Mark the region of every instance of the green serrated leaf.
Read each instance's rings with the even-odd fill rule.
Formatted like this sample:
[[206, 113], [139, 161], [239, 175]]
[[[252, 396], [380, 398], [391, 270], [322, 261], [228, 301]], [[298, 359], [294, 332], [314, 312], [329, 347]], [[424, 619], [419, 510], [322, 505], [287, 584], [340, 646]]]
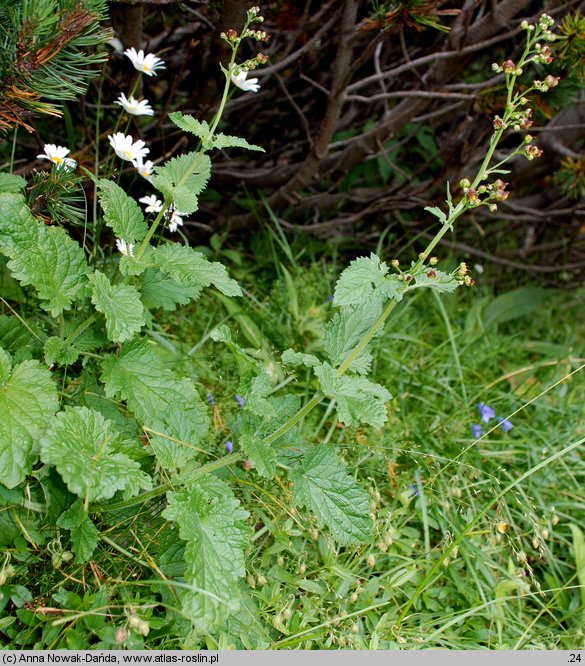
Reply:
[[198, 209], [198, 196], [205, 188], [211, 174], [211, 162], [208, 156], [201, 153], [192, 152], [170, 159], [161, 167], [155, 167], [155, 173], [152, 177], [152, 184], [164, 194], [165, 198], [170, 198], [178, 211], [185, 216], [194, 212]]
[[459, 285], [458, 279], [456, 276], [449, 274], [437, 269], [434, 269], [434, 275], [429, 276], [428, 272], [423, 272], [417, 275], [414, 280], [414, 285], [409, 288], [420, 288], [429, 287], [435, 289], [440, 293], [450, 293], [456, 290]]
[[207, 632], [222, 625], [228, 615], [238, 608], [237, 583], [245, 574], [244, 555], [249, 529], [245, 522], [249, 515], [241, 506], [228, 484], [217, 478], [208, 475], [200, 478], [189, 490], [167, 493], [168, 506], [163, 513], [164, 517], [175, 522], [179, 529], [179, 537], [187, 542], [185, 553], [186, 568], [185, 575], [187, 582], [193, 589], [183, 593], [183, 609], [196, 628]]
[[278, 397], [270, 397], [268, 400], [274, 416], [261, 418], [249, 413], [240, 413], [234, 425], [234, 429], [239, 437], [239, 444], [251, 461], [253, 466], [260, 475], [266, 478], [273, 478], [275, 473], [278, 454], [284, 444], [289, 443], [297, 437], [296, 428], [292, 428], [284, 435], [270, 443], [266, 443], [266, 436], [273, 433], [297, 412], [300, 407], [300, 397], [292, 395]]
[[192, 133], [200, 139], [205, 146], [208, 143], [211, 131], [209, 125], [206, 121], [200, 121], [196, 119], [191, 115], [178, 112], [169, 113], [169, 119], [182, 130]]
[[30, 285], [35, 288], [41, 301], [41, 307], [56, 317], [66, 309], [79, 297], [85, 286], [86, 276], [90, 271], [82, 249], [76, 242], [72, 240], [63, 228], [45, 225], [37, 222], [27, 205], [22, 195], [10, 193], [0, 193], [0, 252], [11, 259], [7, 265], [13, 277], [24, 286]]
[[28, 184], [25, 178], [13, 174], [5, 173], [0, 173], [0, 193], [6, 192], [11, 193], [18, 193], [24, 189]]
[[274, 417], [274, 409], [271, 404], [267, 399], [267, 397], [273, 388], [269, 376], [264, 368], [259, 366], [256, 371], [241, 378], [238, 390], [245, 398], [244, 410], [249, 411], [259, 416], [269, 418]]
[[105, 223], [113, 230], [117, 238], [122, 239], [129, 243], [134, 243], [142, 241], [148, 232], [148, 227], [141, 209], [135, 200], [125, 193], [123, 189], [115, 183], [107, 179], [99, 179], [97, 183], [100, 202], [103, 210]]
[[[324, 344], [325, 350], [333, 366], [338, 366], [344, 361], [373, 325], [381, 314], [382, 307], [380, 302], [374, 299], [365, 301], [364, 303], [351, 306], [344, 306], [340, 312], [334, 314], [327, 326]], [[370, 370], [372, 356], [367, 347], [352, 363], [347, 369], [362, 374], [367, 374]], [[384, 332], [382, 327], [375, 338], [379, 336]]]
[[73, 346], [69, 344], [63, 339], [57, 336], [52, 336], [46, 340], [44, 347], [44, 355], [47, 366], [51, 367], [56, 363], [64, 366], [73, 364], [79, 356], [79, 350]]
[[123, 342], [134, 337], [145, 323], [144, 311], [139, 292], [130, 285], [112, 285], [106, 276], [99, 271], [95, 271], [89, 278], [92, 288], [92, 302], [98, 311], [104, 314], [106, 319], [106, 327], [108, 338], [114, 342]]
[[36, 361], [28, 360], [13, 367], [10, 355], [0, 347], [0, 482], [9, 488], [13, 488], [23, 481], [30, 472], [38, 457], [36, 446], [39, 438], [45, 432], [48, 420], [57, 410], [59, 405], [57, 391], [49, 370]]
[[426, 210], [436, 217], [444, 224], [447, 220], [446, 214], [438, 207], [428, 207], [428, 206], [423, 209]]
[[315, 375], [319, 379], [323, 393], [327, 396], [336, 400], [339, 420], [347, 426], [358, 425], [363, 422], [368, 423], [376, 427], [381, 427], [387, 419], [387, 413], [385, 402], [392, 397], [389, 391], [380, 385], [372, 382], [365, 378], [345, 375], [338, 377], [337, 373], [327, 362], [315, 369]]
[[107, 421], [100, 413], [85, 407], [66, 407], [64, 411], [58, 413], [51, 423], [49, 429], [41, 441], [41, 458], [45, 463], [54, 465], [71, 492], [90, 502], [111, 498], [118, 491], [131, 487], [135, 494], [141, 489], [150, 489], [151, 479], [140, 469], [140, 465], [124, 454], [116, 452], [116, 447], [123, 437], [115, 430], [111, 421]]
[[184, 285], [156, 270], [148, 269], [144, 273], [142, 279], [142, 300], [145, 307], [151, 309], [161, 308], [165, 310], [174, 310], [177, 305], [186, 305], [192, 300], [196, 300], [202, 289], [198, 286]]
[[99, 531], [92, 522], [84, 508], [83, 502], [80, 498], [66, 511], [57, 519], [57, 525], [62, 528], [69, 530], [71, 538], [71, 547], [76, 556], [75, 563], [81, 563], [88, 561], [94, 552], [99, 540]]
[[120, 257], [119, 265], [120, 273], [124, 276], [138, 276], [142, 274], [147, 270], [154, 267], [153, 254], [155, 250], [150, 244], [146, 244], [142, 255], [139, 259], [137, 256], [127, 254]]
[[229, 277], [226, 267], [218, 262], [209, 262], [205, 256], [190, 247], [174, 243], [170, 243], [158, 247], [154, 255], [154, 261], [158, 268], [180, 284], [196, 289], [200, 289], [213, 285], [221, 292], [227, 296], [233, 297], [242, 295], [241, 289], [235, 280]]
[[295, 351], [291, 349], [286, 349], [282, 355], [282, 362], [287, 365], [313, 367], [315, 367], [321, 364], [321, 361], [313, 355]]
[[223, 149], [233, 147], [243, 148], [248, 150], [266, 152], [262, 147], [249, 143], [243, 138], [235, 136], [226, 135], [222, 133], [220, 133], [213, 136], [211, 142], [205, 143], [206, 149]]
[[147, 433], [155, 452], [166, 469], [174, 471], [196, 456], [201, 438], [205, 436], [209, 428], [209, 420], [206, 408], [202, 402], [191, 380], [179, 377], [167, 367], [146, 340], [138, 338], [124, 345], [119, 356], [109, 356], [102, 362], [103, 378], [107, 397], [121, 396], [139, 420], [148, 428]]
[[20, 350], [32, 347], [33, 343], [33, 338], [31, 334], [16, 317], [5, 315], [0, 315], [0, 347], [10, 353], [14, 353]]
[[364, 543], [372, 538], [372, 523], [370, 515], [370, 503], [368, 494], [347, 471], [347, 465], [337, 457], [332, 447], [324, 444], [320, 444], [307, 450], [302, 459], [290, 469], [290, 477], [293, 484], [292, 501], [297, 506], [304, 506], [313, 512], [320, 524], [325, 525], [336, 540], [343, 544]]
[[404, 284], [397, 275], [387, 275], [389, 269], [385, 263], [380, 263], [380, 259], [372, 253], [369, 257], [361, 257], [351, 262], [349, 266], [342, 273], [336, 284], [334, 295], [334, 304], [338, 306], [362, 304], [366, 301], [377, 300], [383, 303], [386, 299], [393, 298], [401, 301]]

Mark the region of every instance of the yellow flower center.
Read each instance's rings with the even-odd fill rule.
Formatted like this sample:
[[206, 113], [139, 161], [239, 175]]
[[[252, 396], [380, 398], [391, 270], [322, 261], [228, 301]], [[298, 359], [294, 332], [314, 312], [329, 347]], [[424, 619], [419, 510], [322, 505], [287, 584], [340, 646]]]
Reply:
[[122, 151], [122, 152], [127, 158], [128, 159], [132, 159], [133, 156], [132, 155], [129, 151]]
[[63, 162], [62, 158], [61, 158], [57, 156], [53, 156], [51, 159], [52, 162], [59, 165], [60, 164]]

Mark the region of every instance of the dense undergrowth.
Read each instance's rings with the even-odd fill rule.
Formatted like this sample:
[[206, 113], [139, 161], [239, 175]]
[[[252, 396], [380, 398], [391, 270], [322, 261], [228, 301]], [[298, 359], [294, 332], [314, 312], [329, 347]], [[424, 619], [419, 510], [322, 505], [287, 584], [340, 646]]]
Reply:
[[[22, 520], [12, 546], [4, 548], [2, 634], [5, 647], [31, 648], [140, 647], [159, 648], [411, 648], [572, 649], [583, 646], [583, 543], [571, 527], [584, 524], [585, 514], [582, 492], [585, 464], [575, 443], [583, 439], [583, 373], [570, 374], [582, 366], [583, 335], [574, 318], [580, 295], [549, 292], [541, 303], [529, 288], [499, 296], [479, 287], [478, 293], [458, 293], [439, 302], [426, 292], [402, 305], [377, 345], [373, 375], [394, 393], [384, 429], [342, 427], [327, 404], [310, 416], [304, 430], [307, 442], [334, 441], [358, 479], [368, 480], [374, 525], [372, 544], [340, 548], [306, 513], [291, 507], [288, 487], [280, 473], [271, 481], [262, 480], [244, 463], [230, 468], [228, 475], [251, 512], [254, 533], [249, 542], [241, 608], [215, 637], [191, 635], [188, 622], [182, 624], [173, 582], [184, 566], [180, 551], [159, 558], [169, 533], [157, 501], [110, 519], [91, 563], [72, 565], [64, 532], [47, 543]], [[268, 365], [275, 345], [301, 343], [317, 353], [332, 306], [328, 298], [337, 270], [327, 258], [308, 264], [275, 251], [273, 259], [242, 276], [249, 299], [232, 315], [212, 297], [157, 326], [152, 334], [168, 367], [180, 367], [209, 398], [208, 410], [214, 424], [207, 447], [212, 456], [224, 457], [226, 441], [238, 442], [231, 431], [240, 411], [235, 397], [238, 385], [231, 356], [209, 338], [209, 331], [220, 322], [231, 322], [250, 349], [264, 349]], [[505, 434], [499, 426], [476, 442], [470, 427], [479, 421], [477, 403], [487, 403], [514, 424]], [[288, 386], [304, 400], [314, 389], [303, 372]]]
[[[184, 221], [196, 214], [218, 151], [265, 150], [224, 132], [223, 114], [234, 87], [247, 94], [259, 91], [251, 71], [266, 63], [262, 53], [241, 62], [240, 44], [266, 40], [259, 8], [250, 8], [241, 35], [231, 28], [220, 35], [232, 55], [221, 69], [224, 88], [210, 122], [177, 111], [161, 115], [193, 140], [196, 149], [149, 161], [150, 147], [125, 132], [141, 128], [134, 116], [155, 116], [147, 100], [134, 100], [146, 78], [160, 76], [166, 65], [155, 54], [126, 49], [135, 80], [119, 98], [116, 120], [100, 138], [101, 106], [95, 113], [95, 139], [77, 152], [49, 143], [37, 158], [51, 163], [49, 171], [14, 172], [18, 133], [0, 179], [0, 548], [0, 634], [3, 646], [17, 648], [579, 648], [583, 646], [585, 543], [582, 531], [583, 333], [575, 319], [581, 295], [528, 285], [504, 290], [492, 264], [474, 265], [449, 256], [441, 241], [481, 210], [494, 214], [509, 197], [508, 166], [543, 155], [528, 129], [533, 125], [532, 98], [557, 87], [559, 76], [530, 77], [552, 63], [553, 19], [547, 15], [518, 26], [525, 36], [525, 49], [493, 66], [506, 91], [478, 167], [447, 188], [445, 201], [424, 209], [436, 222], [428, 243], [418, 234], [398, 251], [389, 229], [373, 246], [347, 252], [286, 233], [268, 198], [246, 194], [255, 220], [269, 219], [246, 246], [223, 234], [211, 235], [209, 246], [195, 247]], [[66, 1], [55, 15], [56, 0], [17, 6], [10, 15], [16, 51], [0, 63], [12, 75], [26, 64], [31, 94], [3, 85], [12, 105], [3, 122], [23, 125], [33, 112], [57, 112], [41, 103], [44, 62], [66, 74], [80, 47], [106, 39], [97, 29], [104, 2], [93, 0], [88, 15]], [[65, 25], [77, 38], [58, 46], [48, 36]], [[25, 58], [21, 46], [35, 21], [40, 36]], [[357, 9], [349, 0], [343, 16], [354, 22]], [[71, 94], [84, 78], [69, 81]]]

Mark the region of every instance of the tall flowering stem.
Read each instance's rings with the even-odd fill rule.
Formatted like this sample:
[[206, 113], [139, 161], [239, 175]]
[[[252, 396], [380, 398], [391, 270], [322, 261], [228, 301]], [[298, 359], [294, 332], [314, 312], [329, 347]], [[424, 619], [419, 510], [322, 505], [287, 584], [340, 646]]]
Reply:
[[[460, 183], [463, 195], [457, 204], [453, 205], [448, 191], [447, 212], [436, 209], [427, 209], [441, 220], [441, 227], [406, 275], [401, 288], [401, 296], [417, 287], [413, 279], [423, 271], [430, 273], [425, 263], [434, 249], [460, 216], [472, 208], [485, 205], [494, 211], [495, 201], [503, 201], [508, 194], [505, 190], [506, 183], [500, 180], [488, 185], [483, 184], [491, 174], [501, 173], [500, 166], [520, 154], [532, 159], [543, 152], [531, 144], [532, 136], [526, 136], [519, 147], [498, 163], [490, 167], [495, 151], [505, 131], [510, 127], [515, 131], [529, 128], [531, 124], [531, 111], [525, 107], [528, 101], [526, 95], [533, 90], [545, 91], [557, 84], [558, 78], [550, 76], [543, 82], [535, 81], [533, 85], [521, 93], [515, 92], [515, 84], [525, 65], [532, 62], [549, 64], [552, 60], [549, 47], [541, 45], [540, 41], [551, 41], [555, 38], [550, 29], [554, 22], [547, 15], [543, 15], [536, 26], [521, 25], [528, 33], [527, 45], [517, 65], [509, 60], [492, 68], [506, 73], [507, 100], [503, 118], [494, 118], [494, 129], [486, 155], [473, 181], [464, 178]], [[359, 342], [337, 369], [337, 377], [343, 376], [382, 328], [400, 299], [392, 298], [377, 319]], [[270, 445], [288, 432], [322, 402], [324, 395], [318, 391], [299, 411], [276, 430], [263, 439], [263, 445]], [[166, 484], [124, 502], [94, 507], [92, 511], [104, 511], [127, 507], [164, 494], [171, 487]], [[225, 466], [230, 466], [246, 457], [243, 452], [235, 452], [197, 469], [197, 476], [206, 474]], [[227, 99], [230, 83], [230, 69], [223, 71], [226, 75], [226, 83], [221, 103], [212, 125], [212, 131], [215, 131]], [[165, 202], [163, 209], [158, 215], [137, 254], [139, 258], [170, 202]], [[467, 274], [467, 267], [462, 263], [457, 272], [464, 284], [471, 286], [474, 282]], [[234, 65], [238, 42], [233, 40], [230, 68]], [[200, 152], [193, 162], [193, 169], [200, 158]], [[436, 259], [430, 258], [431, 272]], [[477, 523], [478, 517], [470, 525]]]
[[[219, 107], [211, 124], [209, 138], [213, 137], [224, 111], [228, 99], [230, 87], [232, 84], [230, 74], [235, 65], [235, 61], [238, 49], [244, 37], [247, 36], [249, 26], [254, 22], [264, 20], [258, 14], [257, 8], [253, 7], [247, 14], [246, 22], [240, 36], [233, 31], [228, 31], [233, 34], [224, 37], [231, 47], [232, 53], [229, 64], [227, 69], [222, 68], [225, 78], [225, 83]], [[173, 203], [171, 199], [166, 198], [164, 202], [161, 210], [153, 221], [149, 230], [135, 254], [137, 260], [140, 260], [146, 248], [169, 207]], [[185, 173], [183, 177], [177, 184], [178, 187], [182, 185], [196, 168], [204, 153], [201, 148], [193, 159], [189, 169]]]

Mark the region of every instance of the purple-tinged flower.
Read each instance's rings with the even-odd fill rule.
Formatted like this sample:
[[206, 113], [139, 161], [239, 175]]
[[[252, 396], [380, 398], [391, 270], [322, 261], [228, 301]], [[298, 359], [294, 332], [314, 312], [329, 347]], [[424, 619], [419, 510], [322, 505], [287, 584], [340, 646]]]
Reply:
[[491, 419], [496, 416], [495, 410], [487, 405], [483, 403], [478, 403], [478, 409], [480, 416], [481, 420], [486, 423]]
[[228, 454], [232, 453], [233, 449], [233, 442], [228, 440], [225, 444], [225, 450]]
[[419, 494], [418, 488], [413, 484], [409, 484], [408, 488], [412, 491], [413, 495], [414, 496], [418, 496]]
[[503, 432], [507, 432], [513, 428], [513, 424], [509, 421], [501, 417], [498, 417], [498, 421], [501, 427]]
[[472, 434], [473, 438], [477, 440], [478, 439], [484, 434], [484, 431], [481, 425], [472, 424], [471, 427]]
[[238, 405], [239, 408], [242, 409], [245, 403], [245, 398], [242, 396], [238, 394], [235, 394], [234, 397], [235, 400]]
[[209, 405], [213, 406], [215, 403], [215, 401], [211, 393], [209, 392], [208, 391], [206, 398]]

